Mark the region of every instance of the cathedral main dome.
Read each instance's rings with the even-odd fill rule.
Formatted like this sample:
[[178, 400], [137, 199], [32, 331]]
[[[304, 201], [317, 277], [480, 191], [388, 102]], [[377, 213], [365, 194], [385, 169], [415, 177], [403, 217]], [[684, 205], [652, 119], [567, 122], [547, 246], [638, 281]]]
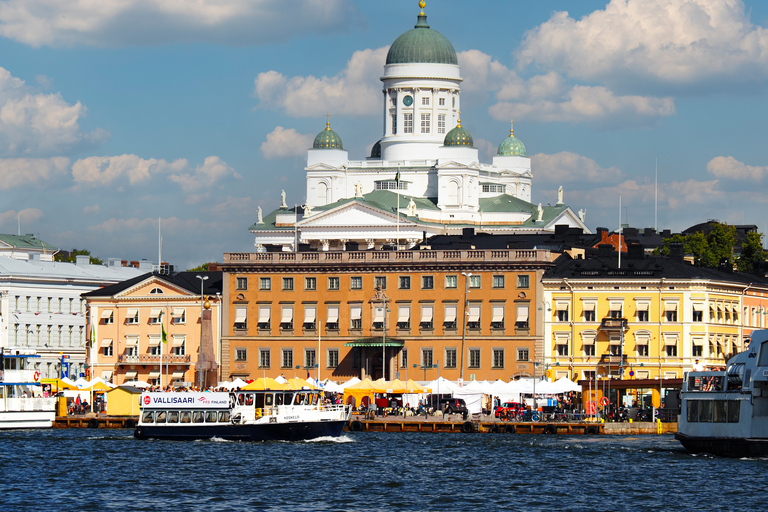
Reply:
[[430, 63], [458, 65], [456, 51], [448, 39], [440, 33], [431, 29], [427, 23], [427, 17], [422, 12], [417, 19], [417, 23], [414, 28], [400, 35], [391, 46], [387, 55], [386, 64]]

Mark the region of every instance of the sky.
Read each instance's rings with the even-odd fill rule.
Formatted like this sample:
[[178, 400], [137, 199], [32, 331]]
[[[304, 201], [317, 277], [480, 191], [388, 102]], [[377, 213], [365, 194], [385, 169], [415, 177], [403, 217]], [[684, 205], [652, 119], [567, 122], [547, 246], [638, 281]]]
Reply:
[[[254, 251], [249, 226], [255, 222], [259, 205], [267, 213], [278, 207], [283, 189], [289, 204], [304, 204], [306, 150], [325, 125], [327, 112], [351, 159], [363, 159], [382, 134], [381, 76], [388, 46], [416, 23], [417, 0], [317, 0], [0, 0], [0, 233], [30, 233], [64, 250], [84, 249], [101, 258], [158, 261], [158, 222], [162, 231], [162, 259], [181, 269], [221, 260], [224, 252]], [[532, 161], [532, 203], [555, 204], [559, 185], [564, 188], [564, 202], [574, 210], [584, 209], [589, 228], [648, 227], [678, 231], [710, 219], [768, 229], [768, 144], [768, 2], [756, 0], [491, 0], [480, 2], [426, 0], [428, 23], [451, 41], [458, 54], [462, 78], [462, 126], [471, 131], [482, 162], [489, 163], [499, 143], [508, 135], [510, 118]]]

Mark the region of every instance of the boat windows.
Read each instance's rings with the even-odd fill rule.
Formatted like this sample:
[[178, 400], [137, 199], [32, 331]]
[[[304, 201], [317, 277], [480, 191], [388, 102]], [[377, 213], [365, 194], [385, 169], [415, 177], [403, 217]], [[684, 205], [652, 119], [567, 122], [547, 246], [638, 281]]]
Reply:
[[728, 400], [728, 412], [727, 423], [738, 423], [740, 419], [740, 400]]
[[189, 411], [182, 411], [180, 415], [180, 423], [190, 423], [191, 421], [191, 412]]
[[168, 418], [167, 422], [170, 423], [178, 423], [179, 421], [179, 412], [177, 411], [170, 411], [168, 415]]
[[727, 400], [714, 400], [713, 421], [716, 423], [725, 423], [727, 419]]
[[249, 394], [245, 395], [245, 405], [248, 406], [253, 406], [254, 402], [254, 395], [252, 394]]
[[166, 423], [167, 415], [167, 411], [158, 411], [156, 415], [155, 422], [158, 423]]
[[204, 412], [202, 411], [193, 411], [192, 414], [192, 422], [195, 423], [203, 423], [204, 421]]
[[238, 393], [238, 403], [239, 405], [243, 405], [244, 403], [244, 396], [241, 392], [239, 395]]
[[768, 341], [762, 341], [760, 349], [760, 355], [758, 361], [757, 366], [768, 366]]
[[263, 394], [258, 394], [256, 395], [255, 396], [255, 408], [260, 409], [264, 407], [265, 398]]
[[699, 403], [699, 422], [712, 422], [713, 412], [713, 400], [700, 400]]
[[217, 412], [215, 411], [207, 411], [205, 414], [205, 422], [208, 423], [213, 423], [217, 422]]
[[698, 422], [699, 400], [690, 400], [686, 402], [687, 416], [687, 421], [690, 423]]
[[142, 423], [153, 423], [154, 421], [154, 411], [145, 411], [142, 416]]
[[307, 399], [306, 393], [299, 393], [297, 399], [297, 405], [307, 405], [308, 402]]
[[277, 393], [275, 396], [275, 404], [279, 406], [282, 405], [283, 405], [283, 394], [281, 393]]
[[230, 412], [228, 411], [222, 411], [218, 413], [218, 418], [219, 422], [229, 422], [230, 420]]
[[294, 395], [295, 394], [291, 392], [289, 393], [285, 393], [284, 396], [284, 404], [289, 405], [291, 405], [293, 401]]
[[274, 405], [274, 395], [270, 393], [264, 395], [265, 401], [265, 406], [270, 407]]

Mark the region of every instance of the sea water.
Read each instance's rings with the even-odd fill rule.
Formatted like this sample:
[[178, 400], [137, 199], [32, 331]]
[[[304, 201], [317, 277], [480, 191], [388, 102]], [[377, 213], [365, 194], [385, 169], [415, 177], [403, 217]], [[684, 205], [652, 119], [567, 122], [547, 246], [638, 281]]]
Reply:
[[687, 453], [671, 435], [638, 436], [348, 432], [336, 439], [323, 439], [310, 442], [253, 442], [136, 440], [128, 429], [55, 429], [0, 431], [0, 511], [242, 511], [247, 510], [286, 511], [508, 510], [639, 511], [682, 510], [765, 510], [768, 500], [762, 494], [763, 477], [768, 471], [767, 459], [728, 459]]

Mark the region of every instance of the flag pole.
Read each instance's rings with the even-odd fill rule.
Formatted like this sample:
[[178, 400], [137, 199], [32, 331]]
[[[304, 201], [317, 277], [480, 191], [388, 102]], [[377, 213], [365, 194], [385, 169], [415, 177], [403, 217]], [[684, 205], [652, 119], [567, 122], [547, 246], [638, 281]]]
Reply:
[[397, 208], [396, 212], [397, 218], [397, 227], [396, 246], [396, 250], [399, 250], [400, 223], [400, 215], [399, 211], [400, 197], [400, 169], [398, 163], [398, 168], [396, 176], [397, 201]]

